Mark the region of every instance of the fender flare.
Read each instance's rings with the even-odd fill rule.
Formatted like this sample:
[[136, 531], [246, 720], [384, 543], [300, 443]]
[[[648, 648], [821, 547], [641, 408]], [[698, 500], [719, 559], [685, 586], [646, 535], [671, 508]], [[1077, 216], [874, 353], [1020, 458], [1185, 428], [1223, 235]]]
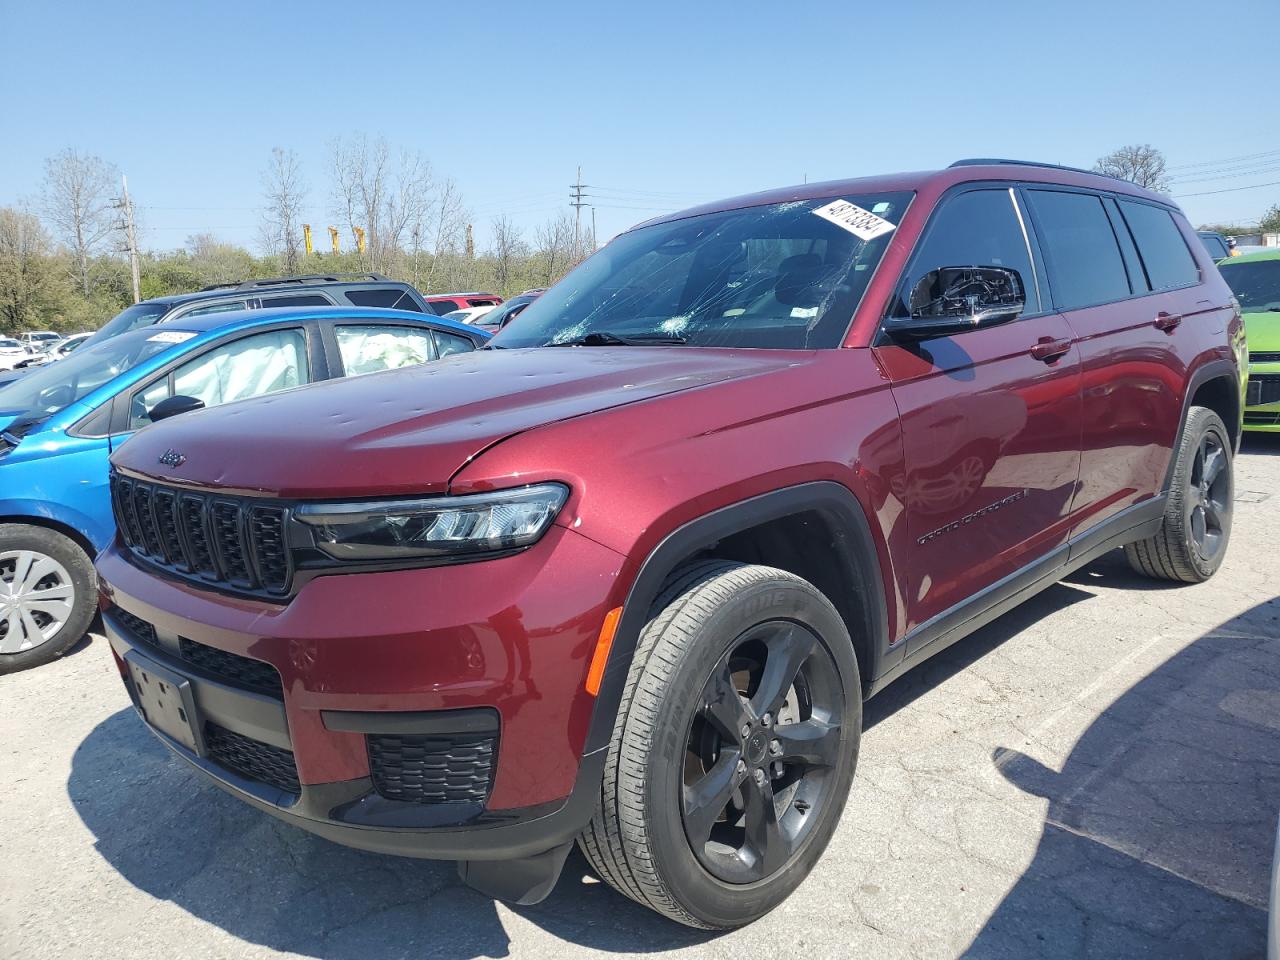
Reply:
[[[1166, 494], [1171, 489], [1173, 474], [1177, 464], [1177, 453], [1180, 448], [1192, 401], [1197, 391], [1208, 382], [1218, 379], [1229, 380], [1239, 394], [1240, 371], [1234, 362], [1220, 357], [1205, 362], [1195, 368], [1190, 377], [1182, 401], [1182, 412], [1174, 439], [1161, 490]], [[1243, 435], [1243, 398], [1238, 398], [1238, 423], [1228, 425], [1235, 433], [1235, 445], [1237, 454]]]
[[[837, 533], [836, 550], [852, 567], [855, 582], [860, 586], [857, 608], [862, 613], [862, 638], [854, 632], [855, 648], [861, 638], [866, 658], [861, 665], [868, 675], [862, 676], [864, 691], [879, 669], [881, 658], [889, 646], [886, 597], [879, 559], [867, 516], [859, 500], [845, 485], [832, 481], [814, 481], [773, 491], [716, 509], [673, 530], [645, 558], [628, 593], [593, 710], [583, 753], [584, 758], [599, 752], [602, 757], [610, 742], [624, 690], [641, 633], [655, 601], [671, 572], [687, 559], [731, 535], [768, 522], [803, 513], [820, 513]], [[583, 764], [585, 772], [597, 764]]]

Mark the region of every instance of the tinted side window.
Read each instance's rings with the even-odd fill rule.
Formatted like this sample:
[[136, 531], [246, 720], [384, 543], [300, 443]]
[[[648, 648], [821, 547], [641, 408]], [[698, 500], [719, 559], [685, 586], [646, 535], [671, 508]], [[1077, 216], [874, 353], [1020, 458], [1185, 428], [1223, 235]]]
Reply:
[[1060, 309], [1069, 310], [1127, 298], [1131, 292], [1120, 249], [1100, 197], [1089, 194], [1034, 190], [1028, 192], [1036, 217], [1041, 246], [1045, 250], [1056, 304]]
[[1230, 256], [1230, 251], [1226, 244], [1219, 236], [1210, 234], [1211, 235], [1201, 235], [1201, 239], [1209, 253], [1212, 259], [1217, 260]]
[[1172, 216], [1167, 210], [1146, 204], [1120, 200], [1120, 206], [1136, 242], [1152, 287], [1159, 290], [1194, 284], [1199, 281], [1199, 270]]
[[333, 303], [327, 298], [318, 294], [297, 294], [285, 296], [266, 298], [262, 298], [262, 307], [267, 308], [313, 306], [329, 306]]
[[460, 309], [459, 305], [453, 300], [444, 300], [442, 301], [432, 301], [428, 302], [428, 306], [433, 313], [438, 316], [442, 316], [455, 310]]
[[[946, 201], [929, 225], [926, 236], [912, 260], [903, 290], [909, 292], [926, 273], [943, 267], [992, 266], [1016, 270], [1020, 274], [1027, 299], [1025, 314], [1039, 313], [1040, 308], [1031, 256], [1009, 190], [992, 190], [969, 191]], [[905, 315], [906, 308], [899, 304], [895, 311]]]
[[438, 350], [438, 356], [443, 357], [456, 353], [467, 352], [474, 350], [474, 344], [467, 338], [461, 336], [445, 333], [436, 329], [434, 334]]
[[246, 301], [235, 301], [231, 302], [223, 302], [196, 308], [180, 315], [184, 317], [190, 317], [202, 315], [241, 310], [246, 308]]
[[368, 289], [347, 290], [346, 294], [347, 300], [354, 305], [381, 308], [390, 308], [409, 309], [421, 312], [404, 290], [396, 288], [376, 288]]

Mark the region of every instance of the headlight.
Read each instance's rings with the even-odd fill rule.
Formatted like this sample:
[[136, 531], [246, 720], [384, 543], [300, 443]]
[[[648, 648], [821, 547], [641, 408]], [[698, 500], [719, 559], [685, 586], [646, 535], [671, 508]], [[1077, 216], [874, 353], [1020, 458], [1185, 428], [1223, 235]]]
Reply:
[[552, 522], [568, 496], [568, 488], [555, 482], [482, 494], [411, 500], [300, 505], [293, 513], [297, 520], [312, 527], [316, 547], [334, 559], [358, 561], [447, 558], [515, 549], [535, 543]]

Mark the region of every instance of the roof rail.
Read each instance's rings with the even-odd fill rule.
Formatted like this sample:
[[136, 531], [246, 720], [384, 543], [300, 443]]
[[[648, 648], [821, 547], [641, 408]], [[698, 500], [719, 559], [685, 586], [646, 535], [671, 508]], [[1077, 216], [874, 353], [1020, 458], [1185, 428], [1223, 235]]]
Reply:
[[390, 278], [378, 273], [349, 273], [318, 275], [302, 275], [272, 278], [264, 278], [210, 285], [202, 288], [201, 292], [223, 289], [252, 289], [292, 285], [305, 285], [323, 283], [356, 282], [368, 281], [381, 282], [388, 282]]
[[1045, 162], [998, 158], [967, 158], [950, 163], [949, 168], [972, 166], [1005, 165], [1015, 165], [1062, 170], [1072, 172], [1089, 174], [1116, 179], [1122, 179], [1093, 170]]

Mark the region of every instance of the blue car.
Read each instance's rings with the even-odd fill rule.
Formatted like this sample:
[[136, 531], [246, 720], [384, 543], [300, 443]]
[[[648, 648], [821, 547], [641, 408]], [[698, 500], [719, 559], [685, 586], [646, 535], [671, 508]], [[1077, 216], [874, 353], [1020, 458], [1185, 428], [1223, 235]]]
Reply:
[[108, 483], [108, 456], [137, 430], [165, 416], [339, 377], [377, 372], [475, 349], [489, 338], [482, 330], [422, 313], [354, 307], [274, 309], [217, 313], [139, 329], [87, 346], [0, 389], [0, 675], [55, 659], [83, 637], [95, 611], [96, 581], [91, 559], [114, 535]]

